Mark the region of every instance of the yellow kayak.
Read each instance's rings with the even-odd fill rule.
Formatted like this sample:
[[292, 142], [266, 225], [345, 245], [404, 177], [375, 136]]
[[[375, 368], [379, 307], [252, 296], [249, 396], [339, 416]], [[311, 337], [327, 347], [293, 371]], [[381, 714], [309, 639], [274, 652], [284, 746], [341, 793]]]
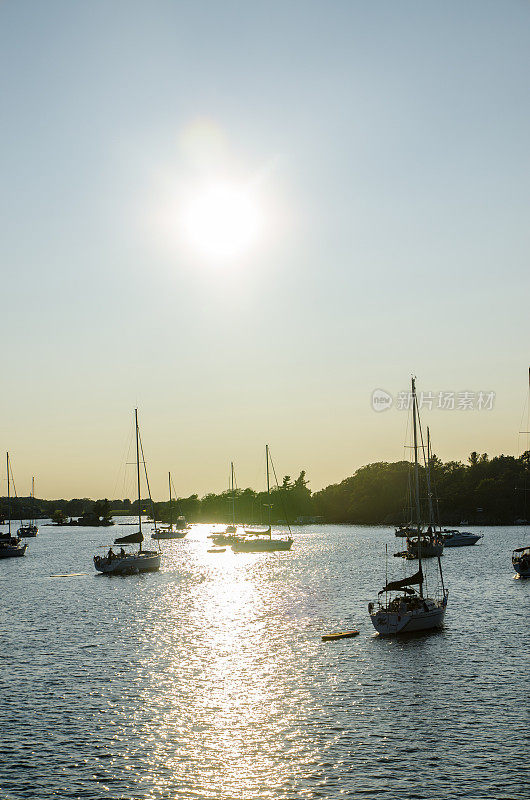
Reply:
[[322, 635], [322, 641], [328, 641], [342, 639], [347, 638], [351, 638], [359, 634], [359, 630], [353, 630], [349, 631]]

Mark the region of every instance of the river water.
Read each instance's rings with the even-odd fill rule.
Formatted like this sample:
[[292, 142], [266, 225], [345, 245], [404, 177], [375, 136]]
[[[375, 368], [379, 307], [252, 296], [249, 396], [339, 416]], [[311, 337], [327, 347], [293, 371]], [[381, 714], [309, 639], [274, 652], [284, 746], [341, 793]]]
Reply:
[[[367, 603], [375, 598], [385, 579], [385, 547], [396, 548], [392, 529], [331, 525], [295, 529], [291, 553], [208, 555], [208, 526], [196, 525], [183, 541], [163, 542], [162, 568], [158, 574], [110, 578], [94, 572], [91, 557], [115, 536], [135, 530], [44, 527], [29, 544], [26, 558], [0, 561], [1, 620], [0, 633], [0, 800], [28, 798], [277, 800], [301, 798], [428, 799], [528, 798], [528, 621], [530, 580], [515, 580], [511, 562], [512, 548], [530, 544], [530, 528], [485, 528], [483, 542], [473, 547], [447, 550], [442, 559], [449, 601], [444, 630], [400, 640], [377, 637], [367, 614]], [[356, 638], [323, 644], [321, 634], [356, 627], [361, 633]], [[411, 564], [388, 557], [389, 576], [399, 577]]]

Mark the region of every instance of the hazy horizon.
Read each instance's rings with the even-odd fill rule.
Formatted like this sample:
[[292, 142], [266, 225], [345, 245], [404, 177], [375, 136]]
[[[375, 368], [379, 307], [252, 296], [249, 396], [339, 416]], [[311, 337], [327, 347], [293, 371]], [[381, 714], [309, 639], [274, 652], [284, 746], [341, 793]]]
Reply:
[[[269, 442], [279, 474], [295, 477], [305, 468], [312, 491], [341, 480], [366, 463], [401, 460], [406, 433], [406, 412], [372, 410], [371, 393], [378, 388], [396, 397], [415, 373], [419, 392], [496, 393], [491, 410], [425, 410], [422, 423], [431, 425], [434, 451], [444, 460], [466, 460], [471, 451], [520, 455], [528, 403], [529, 175], [530, 4], [516, 2], [423, 3], [295, 2], [286, 4], [159, 2], [0, 4], [1, 77], [4, 123], [0, 131], [4, 386], [0, 399], [0, 451], [10, 451], [19, 496], [28, 495], [33, 474], [38, 498], [127, 497], [120, 490], [133, 409], [137, 405], [153, 495], [164, 500], [169, 469], [180, 496], [225, 489], [230, 461], [235, 461], [239, 486], [264, 486], [264, 444]], [[5, 466], [0, 466], [0, 493], [5, 495]]]

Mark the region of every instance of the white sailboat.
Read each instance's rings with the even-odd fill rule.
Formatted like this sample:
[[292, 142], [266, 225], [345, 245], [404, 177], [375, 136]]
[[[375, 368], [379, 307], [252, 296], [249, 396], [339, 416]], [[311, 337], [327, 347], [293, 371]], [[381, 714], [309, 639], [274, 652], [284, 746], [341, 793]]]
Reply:
[[[141, 500], [140, 465], [140, 451], [138, 417], [137, 409], [135, 409], [136, 454], [138, 503], [138, 521], [139, 529], [137, 533], [115, 539], [114, 544], [122, 545], [120, 552], [116, 554], [110, 547], [106, 556], [94, 556], [94, 565], [97, 571], [107, 574], [122, 575], [157, 571], [160, 567], [160, 552], [142, 549], [143, 535], [142, 531]], [[123, 546], [132, 544], [140, 544], [138, 551], [125, 551]]]
[[266, 530], [262, 531], [246, 531], [247, 535], [243, 537], [238, 537], [231, 545], [232, 549], [234, 553], [260, 552], [287, 551], [291, 549], [293, 541], [291, 535], [286, 539], [272, 538], [271, 519], [270, 486], [269, 463], [269, 446], [266, 444], [266, 468], [267, 490], [268, 526]]
[[155, 540], [180, 539], [184, 538], [188, 532], [189, 528], [183, 515], [179, 515], [177, 518], [176, 523], [173, 523], [172, 487], [171, 472], [168, 473], [169, 493], [169, 512], [170, 520], [168, 525], [157, 527], [152, 535], [151, 533], [151, 538]]
[[[412, 384], [415, 499], [418, 570], [413, 574], [400, 580], [388, 581], [379, 593], [377, 602], [369, 604], [368, 609], [372, 624], [380, 635], [392, 635], [432, 629], [442, 626], [447, 604], [448, 594], [444, 586], [441, 559], [437, 557], [441, 588], [441, 595], [436, 597], [428, 597], [424, 595], [425, 576], [423, 572], [422, 555], [422, 538], [419, 484], [418, 440], [417, 430], [419, 417], [414, 378]], [[430, 485], [428, 491], [430, 495]]]
[[[7, 473], [7, 500], [8, 522], [8, 532], [0, 534], [0, 559], [24, 556], [27, 548], [27, 543], [21, 543], [19, 536], [11, 536], [11, 502], [10, 504], [11, 494], [10, 490], [12, 473], [10, 463], [9, 452], [6, 453]], [[15, 495], [16, 497], [16, 488]]]

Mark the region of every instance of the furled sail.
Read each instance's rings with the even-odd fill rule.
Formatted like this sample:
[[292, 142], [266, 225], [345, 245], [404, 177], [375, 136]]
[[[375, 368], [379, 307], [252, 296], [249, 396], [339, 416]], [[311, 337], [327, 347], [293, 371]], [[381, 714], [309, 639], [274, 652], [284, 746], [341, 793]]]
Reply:
[[143, 536], [141, 532], [136, 532], [138, 533], [131, 534], [121, 537], [115, 539], [113, 544], [128, 544], [141, 543], [143, 540]]
[[423, 573], [421, 569], [413, 575], [407, 578], [400, 580], [391, 581], [378, 593], [381, 594], [388, 591], [396, 591], [404, 588], [409, 586], [420, 585], [423, 583]]

